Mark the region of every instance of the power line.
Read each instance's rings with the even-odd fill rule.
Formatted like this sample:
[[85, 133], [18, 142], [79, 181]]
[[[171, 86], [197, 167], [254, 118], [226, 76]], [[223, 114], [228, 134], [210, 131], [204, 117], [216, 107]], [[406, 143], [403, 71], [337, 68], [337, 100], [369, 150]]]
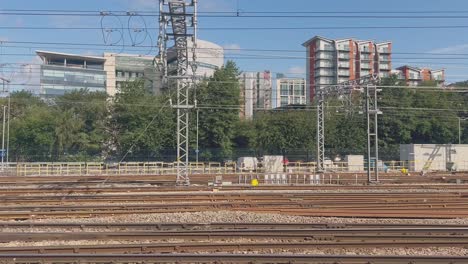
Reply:
[[[468, 28], [468, 25], [427, 25], [423, 26], [339, 26], [317, 27], [200, 27], [200, 30], [215, 31], [219, 30], [222, 31], [229, 30], [250, 31], [259, 30], [261, 31], [270, 30], [336, 30], [363, 29], [445, 29]], [[12, 26], [1, 26], [0, 30], [104, 30], [100, 27], [50, 27]], [[106, 27], [103, 29], [110, 30], [138, 30], [142, 28], [114, 27]], [[144, 30], [159, 30], [159, 28], [153, 27], [145, 27]]]
[[[289, 13], [271, 12], [267, 13], [253, 12], [243, 12], [239, 13], [235, 12], [221, 13], [206, 13], [199, 13], [199, 17], [210, 18], [282, 18], [300, 18], [323, 19], [333, 18], [334, 19], [414, 19], [461, 19], [468, 18], [467, 15], [418, 15], [422, 13], [402, 13], [404, 12], [390, 13], [393, 15], [387, 15], [388, 13], [371, 12], [349, 13], [334, 12], [326, 13], [307, 13], [303, 12]], [[139, 16], [142, 17], [159, 17], [159, 15], [150, 13], [121, 11], [115, 12], [101, 11], [87, 12], [65, 11], [59, 12], [33, 11], [0, 11], [0, 15], [9, 16], [73, 16], [96, 17], [110, 16], [119, 17]], [[396, 14], [414, 14], [412, 15], [394, 15]], [[455, 14], [453, 11], [448, 14]], [[464, 14], [465, 12], [456, 14]], [[441, 14], [447, 14], [447, 13], [438, 13]]]

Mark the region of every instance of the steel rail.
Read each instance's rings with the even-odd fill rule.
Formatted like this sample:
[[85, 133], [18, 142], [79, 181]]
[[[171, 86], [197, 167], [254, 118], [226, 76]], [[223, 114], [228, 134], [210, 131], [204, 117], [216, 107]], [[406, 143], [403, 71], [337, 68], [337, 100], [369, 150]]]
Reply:
[[50, 187], [38, 186], [27, 188], [24, 187], [0, 188], [0, 195], [18, 194], [42, 194], [47, 193], [56, 194], [65, 193], [69, 194], [82, 193], [126, 193], [163, 192], [207, 191], [211, 191], [215, 189], [223, 191], [260, 190], [294, 190], [298, 191], [305, 190], [386, 190], [423, 189], [426, 190], [468, 190], [468, 184], [430, 184], [426, 185], [420, 184], [409, 184], [403, 185], [389, 184], [372, 186], [358, 185], [293, 185], [295, 186], [276, 184], [274, 185], [261, 185], [254, 188], [250, 186], [233, 186], [211, 187], [193, 186], [182, 189], [164, 187], [146, 186], [138, 185], [121, 187], [111, 186], [104, 187], [102, 186], [76, 186], [72, 185], [68, 186]]
[[328, 223], [208, 223], [204, 224], [196, 223], [109, 223], [69, 223], [17, 222], [0, 222], [0, 228], [18, 228], [22, 229], [29, 228], [33, 229], [42, 228], [55, 228], [78, 229], [82, 230], [87, 228], [112, 229], [126, 230], [130, 229], [147, 230], [168, 230], [172, 231], [177, 230], [184, 231], [189, 230], [203, 230], [207, 229], [212, 230], [226, 229], [233, 230], [259, 229], [264, 230], [290, 229], [297, 230], [307, 229], [324, 230], [360, 230], [364, 229], [391, 230], [403, 230], [407, 229], [416, 230], [437, 230], [441, 231], [450, 230], [461, 230], [468, 229], [468, 225], [458, 224], [377, 224], [355, 223], [340, 224]]
[[15, 263], [35, 262], [40, 261], [59, 263], [124, 263], [135, 261], [149, 263], [191, 263], [195, 262], [212, 263], [228, 262], [243, 263], [289, 263], [293, 262], [297, 264], [308, 263], [312, 263], [316, 264], [321, 263], [363, 264], [373, 263], [386, 264], [416, 264], [420, 263], [429, 264], [438, 264], [445, 263], [449, 264], [468, 263], [468, 257], [436, 256], [340, 256], [318, 255], [302, 255], [292, 254], [286, 255], [264, 254], [198, 254], [0, 254], [0, 260]]
[[442, 244], [468, 244], [468, 229], [393, 229], [389, 230], [369, 229], [319, 230], [309, 229], [299, 229], [293, 230], [289, 229], [267, 230], [241, 230], [202, 230], [180, 231], [161, 231], [105, 232], [17, 232], [1, 232], [0, 242], [23, 241], [71, 240], [145, 240], [164, 239], [207, 240], [243, 238], [248, 239], [277, 239], [298, 241], [317, 240], [324, 240], [342, 243], [361, 242], [370, 242], [401, 243]]
[[466, 246], [466, 242], [436, 241], [398, 241], [373, 240], [369, 241], [343, 242], [318, 241], [316, 242], [279, 242], [257, 242], [241, 243], [237, 242], [229, 243], [178, 243], [136, 244], [100, 245], [53, 246], [29, 247], [4, 247], [0, 248], [0, 254], [71, 254], [75, 253], [96, 254], [113, 253], [111, 254], [165, 253], [187, 253], [208, 252], [224, 252], [274, 250], [286, 250], [303, 251], [309, 249], [352, 248], [411, 248], [434, 247], [462, 247]]

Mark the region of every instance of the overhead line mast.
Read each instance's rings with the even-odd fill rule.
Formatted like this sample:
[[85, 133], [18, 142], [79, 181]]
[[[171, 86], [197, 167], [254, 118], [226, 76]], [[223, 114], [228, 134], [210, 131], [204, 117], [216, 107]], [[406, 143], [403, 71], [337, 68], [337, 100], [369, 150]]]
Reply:
[[[360, 79], [352, 80], [335, 85], [325, 86], [318, 86], [317, 93], [317, 168], [317, 172], [322, 173], [326, 171], [325, 164], [325, 102], [327, 97], [334, 96], [342, 100], [351, 107], [353, 103], [352, 95], [356, 92], [363, 93], [365, 97], [365, 110], [367, 125], [367, 167], [368, 183], [374, 183], [379, 181], [378, 168], [378, 115], [382, 114], [377, 105], [378, 98], [377, 93], [382, 91], [376, 87], [380, 79], [378, 74], [361, 77]], [[374, 170], [372, 174], [372, 162], [374, 162]]]
[[[159, 52], [158, 65], [163, 77], [163, 88], [170, 89], [175, 86], [177, 90], [177, 104], [172, 106], [177, 110], [177, 176], [176, 185], [190, 185], [189, 168], [189, 114], [196, 106], [191, 103], [189, 93], [190, 89], [195, 88], [196, 81], [197, 63], [196, 51], [197, 45], [197, 0], [159, 0], [160, 10], [160, 16], [159, 20], [160, 28], [160, 33], [158, 42]], [[175, 69], [169, 69], [168, 58], [168, 54], [176, 54], [176, 65]], [[174, 46], [168, 50], [167, 45], [169, 41], [174, 41]]]

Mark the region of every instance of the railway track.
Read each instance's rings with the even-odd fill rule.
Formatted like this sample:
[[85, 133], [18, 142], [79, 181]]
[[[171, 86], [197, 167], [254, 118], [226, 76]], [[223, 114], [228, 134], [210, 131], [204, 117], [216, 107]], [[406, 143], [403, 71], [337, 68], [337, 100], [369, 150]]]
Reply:
[[[94, 253], [133, 254], [205, 252], [223, 252], [280, 250], [297, 251], [336, 248], [400, 248], [437, 247], [464, 247], [468, 242], [468, 225], [394, 225], [363, 224], [341, 225], [317, 224], [251, 224], [247, 223], [233, 224], [224, 223], [200, 224], [93, 224], [86, 225], [78, 224], [46, 224], [4, 223], [3, 228], [17, 228], [16, 232], [0, 232], [0, 243], [19, 242], [35, 242], [54, 241], [61, 244], [65, 241], [101, 241], [96, 246], [91, 244], [66, 246], [41, 246], [1, 247], [0, 254], [47, 254]], [[92, 228], [99, 229], [92, 232], [82, 230], [86, 228]], [[50, 232], [50, 228], [62, 229], [62, 231]], [[108, 228], [121, 229], [120, 231], [109, 231]], [[115, 244], [102, 244], [103, 241], [110, 241]], [[80, 233], [72, 229], [80, 228]], [[138, 241], [153, 241], [142, 243]], [[34, 232], [28, 231], [33, 228]]]
[[[105, 182], [111, 184], [148, 184], [162, 186], [173, 186], [176, 179], [176, 175], [84, 175], [80, 176], [76, 175], [50, 175], [48, 176], [0, 176], [0, 186], [9, 186], [44, 185], [82, 184], [95, 185]], [[392, 174], [382, 174], [379, 181], [383, 184], [426, 184], [431, 183], [435, 184], [450, 183], [468, 183], [468, 173], [450, 174], [444, 174], [440, 173], [423, 176], [408, 176], [397, 173]], [[347, 185], [358, 184], [367, 185], [367, 176], [363, 173], [338, 173], [324, 174], [321, 178], [321, 184], [342, 184]], [[190, 176], [192, 184], [205, 185], [210, 181], [214, 181], [217, 176], [222, 176], [224, 181], [239, 183], [241, 174], [193, 174]], [[291, 183], [295, 183], [297, 178], [298, 183], [304, 182], [304, 178], [314, 173], [289, 173], [287, 177], [291, 176]], [[263, 174], [249, 173], [243, 174], [243, 176], [263, 178]], [[248, 184], [248, 182], [243, 183]]]
[[336, 191], [345, 189], [348, 190], [365, 191], [374, 190], [415, 190], [454, 191], [459, 190], [461, 191], [468, 190], [468, 184], [384, 184], [372, 186], [358, 185], [293, 185], [263, 185], [255, 187], [242, 185], [234, 186], [213, 187], [205, 186], [195, 186], [179, 188], [160, 186], [154, 186], [140, 185], [136, 184], [123, 186], [108, 186], [72, 184], [66, 184], [62, 183], [61, 186], [55, 186], [43, 185], [31, 187], [18, 187], [0, 188], [0, 196], [13, 195], [35, 195], [39, 194], [44, 195], [48, 194], [52, 195], [65, 194], [97, 194], [128, 193], [140, 193], [163, 192], [184, 192], [191, 191], [196, 192], [211, 191], [215, 189], [226, 191], [261, 190], [264, 191], [312, 191], [319, 190]]
[[460, 192], [416, 192], [412, 193], [398, 192], [333, 192], [329, 193], [305, 192], [239, 192], [235, 192], [160, 193], [135, 195], [131, 194], [60, 195], [53, 196], [23, 195], [8, 195], [0, 196], [0, 219], [12, 219], [21, 220], [52, 217], [57, 218], [107, 216], [137, 214], [216, 211], [244, 211], [266, 213], [279, 213], [292, 215], [315, 216], [362, 217], [420, 218], [422, 215], [426, 218], [453, 218], [468, 217], [468, 193]]
[[27, 222], [0, 222], [0, 232], [4, 229], [18, 229], [24, 231], [30, 229], [62, 229], [82, 231], [88, 229], [113, 230], [141, 230], [148, 231], [157, 230], [176, 231], [204, 230], [208, 229], [211, 230], [228, 229], [243, 230], [247, 229], [272, 230], [283, 229], [287, 228], [297, 230], [305, 229], [330, 230], [342, 229], [349, 230], [371, 229], [378, 230], [410, 229], [417, 230], [453, 230], [451, 229], [461, 230], [468, 229], [468, 225], [454, 224], [381, 224], [339, 223], [341, 224], [333, 223], [208, 223], [204, 224], [196, 223], [61, 223]]
[[412, 256], [340, 256], [318, 255], [299, 255], [257, 254], [253, 255], [249, 254], [167, 254], [60, 254], [56, 255], [50, 254], [0, 254], [0, 261], [7, 261], [7, 263], [36, 263], [40, 262], [67, 263], [129, 263], [134, 262], [143, 263], [247, 263], [295, 263], [300, 264], [304, 263], [323, 264], [327, 263], [358, 264], [367, 264], [371, 263], [388, 264], [440, 264], [444, 263], [451, 264], [464, 264], [468, 262], [468, 257], [426, 256], [410, 257]]

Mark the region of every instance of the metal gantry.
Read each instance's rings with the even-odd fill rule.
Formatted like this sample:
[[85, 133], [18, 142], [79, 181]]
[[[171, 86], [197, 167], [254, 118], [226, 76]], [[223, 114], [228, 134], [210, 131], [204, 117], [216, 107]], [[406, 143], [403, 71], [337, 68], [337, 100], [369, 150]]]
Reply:
[[[370, 166], [372, 157], [377, 165], [378, 159], [378, 139], [377, 128], [378, 114], [381, 114], [377, 106], [377, 92], [379, 91], [376, 86], [379, 80], [379, 75], [369, 75], [356, 80], [352, 80], [334, 85], [322, 86], [317, 87], [316, 91], [317, 105], [317, 172], [321, 173], [325, 172], [325, 102], [328, 97], [332, 96], [337, 97], [343, 101], [350, 108], [353, 104], [352, 95], [357, 92], [365, 94], [366, 102], [366, 108], [368, 128], [368, 167], [369, 182], [373, 182], [378, 181], [378, 170], [376, 165], [374, 180], [370, 177], [371, 166]], [[375, 142], [374, 151], [374, 158], [371, 154], [371, 144]]]
[[[368, 164], [367, 169], [368, 183], [374, 183], [379, 182], [379, 157], [378, 134], [378, 115], [382, 114], [378, 107], [378, 93], [382, 90], [377, 88], [375, 82], [365, 85], [365, 96], [366, 100], [365, 104], [367, 127], [367, 160]], [[372, 164], [374, 164], [374, 170], [372, 174]]]
[[[189, 170], [189, 115], [191, 111], [195, 107], [190, 100], [189, 94], [191, 89], [195, 87], [197, 66], [196, 50], [197, 44], [197, 0], [159, 0], [160, 8], [160, 34], [158, 44], [160, 51], [158, 61], [159, 69], [163, 76], [163, 87], [169, 88], [176, 87], [177, 104], [173, 106], [177, 112], [177, 185], [190, 185]], [[175, 75], [171, 74], [171, 69], [169, 69], [168, 58], [168, 53], [175, 54], [176, 69], [174, 69]], [[174, 46], [167, 50], [168, 41], [173, 41]]]

